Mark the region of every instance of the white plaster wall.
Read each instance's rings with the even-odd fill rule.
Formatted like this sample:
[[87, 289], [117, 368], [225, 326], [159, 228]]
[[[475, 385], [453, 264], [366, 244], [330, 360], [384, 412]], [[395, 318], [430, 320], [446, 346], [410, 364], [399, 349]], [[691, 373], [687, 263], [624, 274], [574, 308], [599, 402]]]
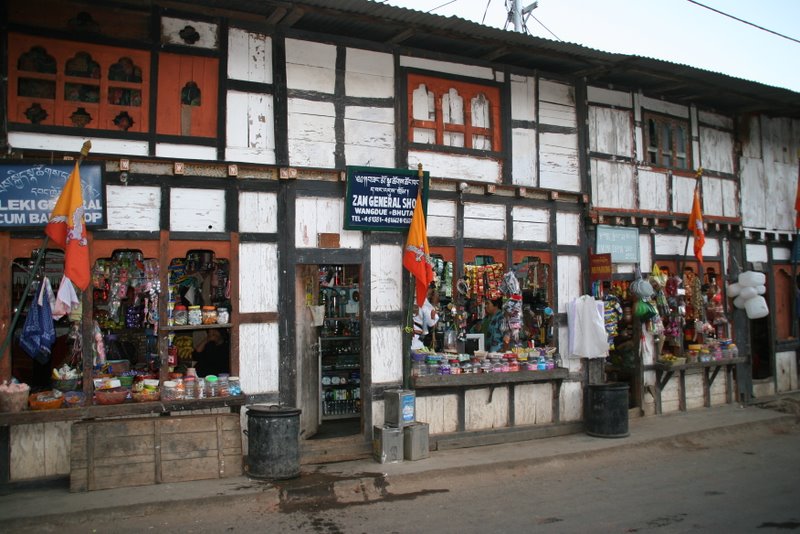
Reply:
[[456, 229], [456, 204], [452, 201], [429, 199], [427, 207], [426, 228], [428, 237], [447, 237], [454, 238]]
[[274, 116], [273, 97], [269, 94], [228, 91], [227, 96], [226, 137], [226, 159], [230, 161], [237, 161], [266, 164], [275, 164]]
[[240, 380], [243, 393], [249, 394], [277, 392], [279, 388], [279, 355], [280, 349], [278, 323], [255, 323], [253, 324], [242, 324], [239, 328], [239, 356]]
[[557, 212], [556, 217], [557, 244], [562, 245], [578, 245], [580, 239], [581, 219], [581, 215], [576, 213]]
[[193, 189], [172, 187], [170, 191], [170, 231], [200, 232], [226, 232], [225, 219], [226, 210], [225, 197], [225, 191], [221, 189]]
[[395, 160], [395, 139], [394, 110], [390, 108], [375, 108], [348, 106], [345, 110], [344, 128], [345, 132], [345, 157], [348, 165], [394, 168]]
[[327, 102], [319, 102], [296, 98], [289, 98], [288, 103], [288, 146], [291, 166], [304, 166], [322, 168], [335, 168], [335, 113], [334, 104]]
[[[566, 313], [566, 305], [574, 299], [578, 297], [582, 294], [582, 268], [580, 256], [559, 255], [557, 259], [558, 277], [557, 281], [558, 293], [558, 313]], [[561, 344], [562, 352], [566, 353], [566, 344]], [[567, 326], [565, 323], [563, 327], [565, 331]]]
[[395, 327], [372, 327], [371, 332], [372, 385], [402, 381], [402, 329]]
[[372, 312], [402, 311], [402, 285], [407, 276], [402, 267], [402, 258], [403, 248], [395, 245], [372, 245], [370, 252], [370, 264], [371, 268], [370, 285], [371, 302], [370, 307]]
[[345, 90], [348, 96], [376, 98], [394, 98], [394, 58], [391, 54], [352, 48], [347, 48], [346, 55]]
[[516, 206], [512, 208], [512, 230], [514, 240], [533, 242], [550, 242], [550, 214], [549, 210]]
[[277, 243], [240, 243], [239, 248], [239, 311], [243, 313], [274, 312], [278, 311], [278, 256]]
[[336, 47], [332, 45], [309, 41], [292, 39], [286, 39], [285, 43], [286, 57], [286, 72], [287, 88], [333, 94], [335, 83]]
[[272, 71], [272, 41], [269, 36], [236, 28], [230, 28], [228, 38], [229, 47], [228, 54], [228, 77], [234, 79], [269, 84], [273, 82]]
[[502, 178], [502, 164], [496, 160], [451, 154], [439, 154], [432, 152], [413, 150], [409, 150], [408, 159], [408, 168], [416, 170], [421, 162], [424, 170], [430, 172], [431, 176], [441, 179], [450, 179], [458, 181], [464, 181], [488, 183], [500, 183]]
[[160, 231], [161, 187], [135, 186], [121, 186], [107, 185], [106, 189], [107, 205], [107, 229], [125, 231]]
[[468, 202], [464, 204], [464, 238], [478, 238], [504, 240], [506, 237], [506, 229], [505, 206], [480, 203], [470, 203]]
[[239, 193], [239, 231], [247, 233], [276, 233], [278, 230], [277, 217], [277, 194], [272, 192], [259, 192], [243, 191]]
[[315, 248], [319, 246], [319, 233], [338, 233], [340, 237], [340, 248], [361, 248], [363, 239], [360, 231], [344, 230], [343, 226], [344, 218], [344, 209], [343, 200], [338, 198], [316, 197], [301, 197], [296, 200], [296, 213], [303, 216], [296, 217], [295, 240], [295, 246], [299, 248]]

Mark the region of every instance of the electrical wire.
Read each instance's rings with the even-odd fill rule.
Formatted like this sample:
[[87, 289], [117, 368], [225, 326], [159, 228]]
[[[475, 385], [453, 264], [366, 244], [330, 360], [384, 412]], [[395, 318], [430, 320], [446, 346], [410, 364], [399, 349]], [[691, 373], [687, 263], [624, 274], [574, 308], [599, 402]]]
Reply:
[[446, 2], [427, 11], [426, 13], [430, 13], [436, 10], [451, 4], [459, 0], [451, 0], [447, 2]]
[[687, 1], [696, 5], [730, 18], [742, 23], [746, 24], [788, 40], [800, 43], [800, 40], [763, 27], [748, 21], [729, 14], [709, 6], [703, 4], [695, 0], [687, 0]]
[[486, 17], [488, 12], [489, 7], [491, 3], [491, 0], [488, 0], [481, 23], [482, 26], [485, 22]]
[[531, 14], [527, 15], [532, 18], [538, 23], [546, 30], [558, 41], [562, 42], [564, 42], [537, 18]]

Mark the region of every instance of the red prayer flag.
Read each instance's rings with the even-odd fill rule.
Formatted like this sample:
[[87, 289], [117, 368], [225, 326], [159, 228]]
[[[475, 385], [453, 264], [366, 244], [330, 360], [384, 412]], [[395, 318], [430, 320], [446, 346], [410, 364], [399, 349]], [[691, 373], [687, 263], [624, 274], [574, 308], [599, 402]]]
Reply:
[[416, 299], [419, 306], [424, 304], [430, 283], [434, 280], [434, 276], [430, 259], [426, 228], [425, 217], [422, 207], [422, 199], [421, 195], [422, 183], [420, 180], [420, 187], [418, 191], [413, 215], [403, 256], [403, 265], [416, 279]]
[[689, 219], [688, 226], [694, 235], [694, 253], [698, 260], [703, 264], [703, 258], [702, 251], [705, 241], [701, 204], [700, 201], [699, 191], [695, 188], [692, 210]]
[[59, 246], [65, 250], [65, 260], [64, 273], [79, 289], [84, 290], [88, 287], [90, 280], [90, 263], [87, 237], [84, 219], [84, 206], [83, 202], [79, 166], [76, 161], [75, 167], [67, 180], [54, 208], [51, 214], [50, 219], [45, 229], [45, 233]]

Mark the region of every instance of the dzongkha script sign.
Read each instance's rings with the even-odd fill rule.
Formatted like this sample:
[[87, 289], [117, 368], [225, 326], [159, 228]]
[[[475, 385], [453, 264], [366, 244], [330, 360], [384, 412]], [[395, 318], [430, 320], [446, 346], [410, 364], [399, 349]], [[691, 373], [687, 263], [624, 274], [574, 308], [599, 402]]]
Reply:
[[407, 231], [415, 208], [418, 188], [422, 187], [423, 209], [427, 204], [427, 188], [430, 173], [424, 172], [421, 180], [418, 171], [412, 170], [365, 167], [347, 167], [347, 185], [344, 228], [349, 230], [392, 231]]
[[[33, 164], [2, 162], [0, 166], [0, 227], [45, 227], [68, 178], [74, 167], [74, 162], [61, 164]], [[87, 228], [105, 227], [105, 212], [101, 166], [97, 164], [84, 163], [79, 166], [82, 186], [82, 193], [85, 209], [84, 216]]]

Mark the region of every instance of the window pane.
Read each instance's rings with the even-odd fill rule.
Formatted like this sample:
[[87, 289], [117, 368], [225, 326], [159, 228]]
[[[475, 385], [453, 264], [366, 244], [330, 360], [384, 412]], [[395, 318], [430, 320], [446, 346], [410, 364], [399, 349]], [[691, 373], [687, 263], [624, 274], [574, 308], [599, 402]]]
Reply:
[[444, 132], [443, 139], [443, 144], [446, 146], [460, 147], [464, 147], [464, 134], [455, 132]]
[[417, 143], [430, 144], [435, 144], [435, 131], [431, 129], [415, 128], [413, 130], [413, 142]]
[[457, 90], [451, 88], [448, 92], [442, 96], [442, 114], [444, 123], [463, 125], [464, 123], [464, 109], [463, 98], [459, 95]]
[[483, 94], [480, 94], [471, 100], [471, 122], [472, 126], [483, 128], [491, 128], [490, 114], [491, 108], [490, 103]]
[[658, 137], [656, 123], [653, 119], [648, 119], [648, 146], [653, 147], [658, 147]]

